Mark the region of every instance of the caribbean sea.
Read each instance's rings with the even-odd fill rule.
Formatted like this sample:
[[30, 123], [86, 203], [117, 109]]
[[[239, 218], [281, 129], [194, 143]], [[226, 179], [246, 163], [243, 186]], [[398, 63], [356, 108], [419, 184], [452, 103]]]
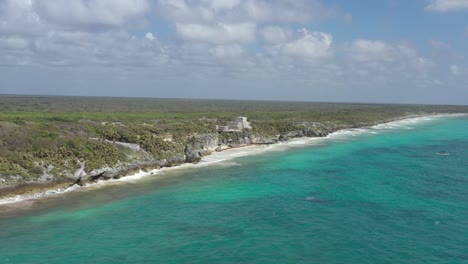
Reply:
[[325, 139], [310, 140], [304, 143], [289, 144], [207, 166], [176, 170], [166, 173], [165, 177], [148, 177], [137, 181], [69, 193], [37, 201], [29, 209], [7, 214], [0, 211], [0, 263], [310, 263], [468, 263], [468, 116], [451, 117], [427, 117], [384, 124], [369, 128], [338, 132]]

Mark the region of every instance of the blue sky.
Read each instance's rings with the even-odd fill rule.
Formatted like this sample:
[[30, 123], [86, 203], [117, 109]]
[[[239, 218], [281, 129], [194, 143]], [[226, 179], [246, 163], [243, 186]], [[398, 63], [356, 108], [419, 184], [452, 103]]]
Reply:
[[366, 0], [362, 1], [336, 1], [335, 3], [352, 14], [353, 14], [353, 22], [349, 25], [350, 33], [337, 27], [334, 31], [343, 33], [336, 36], [345, 35], [344, 41], [359, 38], [380, 39], [389, 41], [402, 40], [410, 40], [423, 49], [427, 49], [430, 41], [435, 39], [451, 43], [454, 47], [465, 48], [467, 43], [465, 30], [468, 19], [468, 13], [462, 9], [449, 12], [428, 12], [425, 9], [429, 1], [374, 1]]
[[356, 102], [468, 104], [468, 0], [386, 0], [379, 1], [317, 0], [12, 0], [0, 0], [0, 94], [35, 94], [237, 99]]

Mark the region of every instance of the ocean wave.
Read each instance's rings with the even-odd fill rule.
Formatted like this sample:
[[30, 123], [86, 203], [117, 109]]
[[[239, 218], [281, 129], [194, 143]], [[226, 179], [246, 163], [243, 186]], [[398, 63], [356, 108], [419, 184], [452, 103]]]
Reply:
[[83, 187], [76, 185], [66, 188], [61, 188], [48, 190], [43, 192], [33, 193], [35, 194], [22, 195], [18, 195], [0, 199], [0, 205], [5, 205], [17, 203], [26, 201], [31, 200], [39, 199], [40, 198], [63, 194], [72, 191], [74, 191]]
[[375, 125], [369, 128], [378, 130], [387, 129], [414, 129], [414, 125], [432, 121], [437, 120], [441, 118], [455, 117], [459, 117], [468, 116], [468, 114], [460, 113], [458, 113], [454, 114], [438, 114], [422, 116], [409, 117], [404, 119], [389, 122]]
[[324, 138], [333, 139], [337, 139], [344, 138], [353, 137], [369, 132], [369, 129], [364, 128], [360, 128], [358, 129], [346, 129], [337, 131], [330, 134], [326, 137]]

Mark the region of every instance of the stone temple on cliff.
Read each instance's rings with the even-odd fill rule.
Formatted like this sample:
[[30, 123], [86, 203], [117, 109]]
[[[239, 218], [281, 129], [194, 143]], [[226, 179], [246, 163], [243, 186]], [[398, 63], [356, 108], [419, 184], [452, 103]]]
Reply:
[[217, 131], [224, 132], [241, 132], [245, 130], [249, 130], [252, 129], [250, 122], [247, 121], [247, 117], [238, 117], [234, 120], [236, 121], [231, 121], [227, 122], [226, 126], [216, 126]]

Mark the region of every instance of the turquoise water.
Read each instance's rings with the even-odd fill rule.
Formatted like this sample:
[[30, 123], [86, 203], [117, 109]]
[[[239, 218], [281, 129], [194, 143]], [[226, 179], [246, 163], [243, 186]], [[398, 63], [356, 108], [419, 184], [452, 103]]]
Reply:
[[[37, 208], [13, 216], [0, 218], [0, 263], [468, 263], [468, 117], [452, 117], [382, 126], [378, 128], [343, 133], [311, 145], [234, 159], [237, 166], [214, 166], [178, 171], [175, 176], [160, 180], [145, 179], [138, 183], [107, 187], [97, 191], [79, 192], [40, 202]], [[440, 151], [448, 151], [450, 156], [435, 155]]]

